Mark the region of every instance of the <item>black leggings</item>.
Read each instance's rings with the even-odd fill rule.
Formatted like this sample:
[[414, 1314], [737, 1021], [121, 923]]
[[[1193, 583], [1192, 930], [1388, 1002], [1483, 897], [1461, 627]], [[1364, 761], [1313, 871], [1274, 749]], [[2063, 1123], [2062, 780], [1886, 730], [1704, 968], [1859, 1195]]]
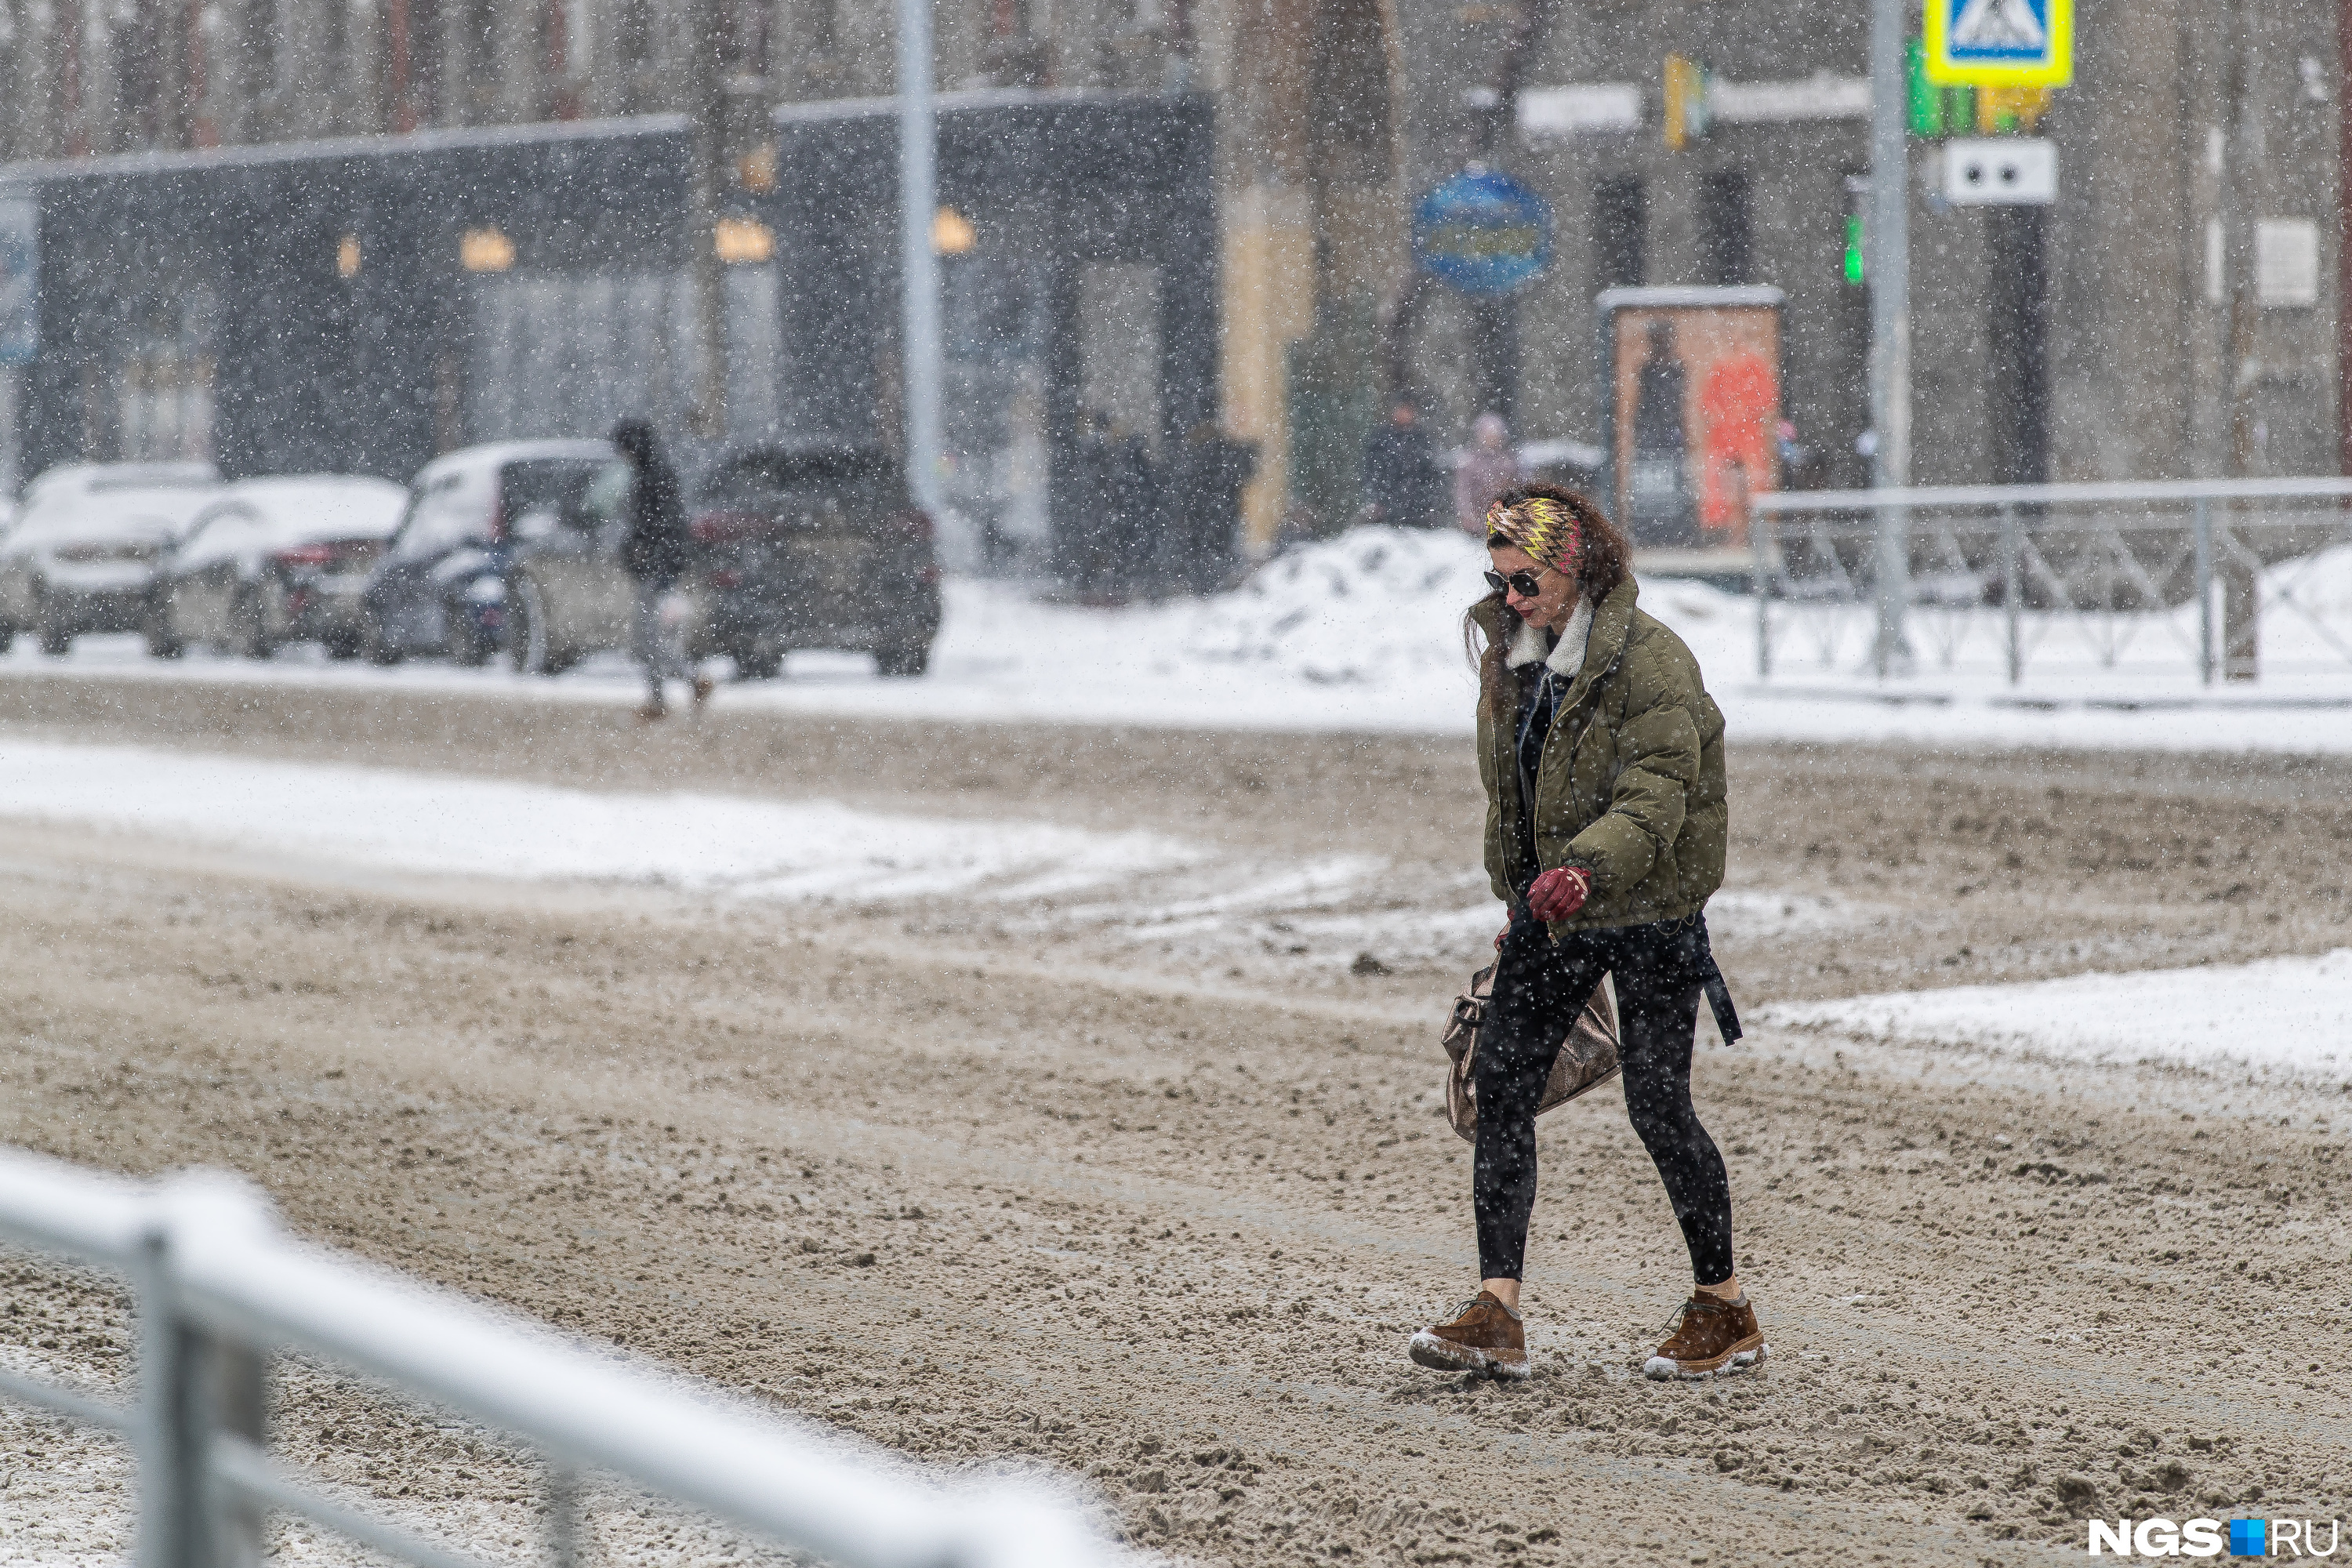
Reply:
[[1474, 1193], [1482, 1278], [1520, 1279], [1537, 1184], [1535, 1111], [1561, 1041], [1605, 973], [1613, 975], [1619, 1013], [1623, 1094], [1630, 1120], [1654, 1163], [1685, 1239], [1697, 1283], [1717, 1284], [1734, 1275], [1729, 1195], [1724, 1161], [1693, 1110], [1690, 1078], [1696, 1010], [1710, 961], [1704, 919], [1575, 931], [1552, 943], [1546, 925], [1516, 910], [1502, 952], [1474, 1064], [1477, 1113]]

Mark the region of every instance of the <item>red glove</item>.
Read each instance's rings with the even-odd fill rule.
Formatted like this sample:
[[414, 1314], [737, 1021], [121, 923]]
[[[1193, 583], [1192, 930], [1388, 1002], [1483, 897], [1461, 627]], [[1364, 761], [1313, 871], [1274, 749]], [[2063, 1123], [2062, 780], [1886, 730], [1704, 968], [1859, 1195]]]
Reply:
[[1531, 885], [1528, 896], [1528, 910], [1536, 918], [1548, 922], [1564, 921], [1573, 916], [1585, 903], [1590, 892], [1590, 879], [1587, 871], [1576, 867], [1561, 867], [1541, 873]]

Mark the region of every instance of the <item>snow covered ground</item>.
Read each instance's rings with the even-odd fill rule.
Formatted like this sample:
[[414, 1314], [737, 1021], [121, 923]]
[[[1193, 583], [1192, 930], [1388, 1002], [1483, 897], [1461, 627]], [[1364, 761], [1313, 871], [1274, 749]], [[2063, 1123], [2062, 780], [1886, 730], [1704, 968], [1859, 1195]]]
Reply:
[[1905, 992], [1763, 1009], [1761, 1024], [1842, 1036], [1859, 1041], [1885, 1040], [2012, 1052], [2034, 1058], [2111, 1066], [2172, 1064], [2233, 1079], [2300, 1083], [2352, 1092], [2352, 1047], [2344, 1024], [2352, 1014], [2352, 948], [2316, 956], [2279, 958], [2250, 963], [2081, 975], [2041, 982]]
[[[1103, 610], [1046, 602], [1014, 584], [953, 581], [931, 674], [919, 680], [881, 681], [863, 656], [796, 655], [784, 679], [730, 687], [719, 700], [729, 708], [889, 716], [1225, 728], [1461, 734], [1472, 727], [1473, 681], [1461, 647], [1460, 611], [1483, 592], [1484, 552], [1461, 535], [1367, 528], [1281, 557], [1236, 591], [1211, 599]], [[1921, 609], [1912, 624], [1918, 671], [1883, 684], [1862, 672], [1866, 612], [1784, 609], [1770, 678], [1759, 678], [1754, 603], [1689, 580], [1646, 582], [1642, 603], [1693, 646], [1736, 738], [1825, 742], [1893, 741], [1974, 747], [2053, 746], [2352, 753], [2352, 551], [2274, 571], [2272, 592], [2291, 591], [2300, 611], [2274, 607], [2264, 618], [2264, 679], [2248, 688], [2203, 689], [2192, 661], [2193, 612], [2105, 624], [2038, 613], [2026, 617], [2027, 677], [2017, 689], [2005, 682], [2000, 616]], [[637, 699], [626, 661], [608, 655], [553, 681], [429, 664], [384, 670], [331, 663], [303, 648], [259, 664], [194, 655], [173, 664], [147, 659], [135, 638], [88, 637], [63, 661], [43, 659], [27, 637], [0, 659], [0, 673], [100, 672], [130, 678], [429, 688], [614, 705]]]
[[956, 821], [857, 811], [829, 801], [775, 802], [703, 794], [613, 794], [481, 779], [142, 750], [11, 741], [0, 747], [0, 816], [131, 830], [193, 843], [414, 872], [528, 879], [593, 879], [796, 900], [847, 892], [875, 901], [982, 890], [1007, 900], [1045, 897], [1198, 862], [1204, 853], [1160, 834], [1093, 832], [1038, 823]]
[[[69, 825], [311, 867], [654, 889], [786, 903], [921, 904], [941, 898], [993, 907], [990, 918], [1009, 931], [1096, 933], [1122, 950], [1153, 950], [1180, 966], [1218, 971], [1237, 953], [1274, 952], [1335, 973], [1368, 952], [1384, 963], [1452, 963], [1483, 953], [1502, 917], [1481, 872], [1410, 873], [1375, 854], [1268, 858], [1151, 831], [1097, 831], [1026, 819], [954, 819], [857, 809], [833, 801], [757, 798], [709, 793], [593, 791], [469, 776], [117, 746], [10, 740], [0, 742], [0, 819]], [[1736, 888], [1719, 894], [1709, 910], [1718, 934], [1748, 938], [1836, 931], [1870, 918], [1870, 910], [1843, 900]]]

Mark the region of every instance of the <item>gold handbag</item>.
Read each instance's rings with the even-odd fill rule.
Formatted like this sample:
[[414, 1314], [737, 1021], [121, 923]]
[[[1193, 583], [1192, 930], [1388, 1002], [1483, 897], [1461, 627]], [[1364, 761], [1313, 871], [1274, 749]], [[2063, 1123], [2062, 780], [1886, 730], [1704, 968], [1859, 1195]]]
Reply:
[[[1617, 1075], [1620, 1069], [1617, 1027], [1613, 1005], [1605, 988], [1598, 985], [1562, 1045], [1537, 1110], [1538, 1115], [1565, 1103]], [[1491, 963], [1476, 972], [1455, 1003], [1442, 1041], [1451, 1063], [1446, 1087], [1447, 1115], [1455, 1131], [1466, 1141], [1475, 1142], [1476, 1118], [1474, 1066], [1478, 1034], [1490, 1001], [1496, 966]]]

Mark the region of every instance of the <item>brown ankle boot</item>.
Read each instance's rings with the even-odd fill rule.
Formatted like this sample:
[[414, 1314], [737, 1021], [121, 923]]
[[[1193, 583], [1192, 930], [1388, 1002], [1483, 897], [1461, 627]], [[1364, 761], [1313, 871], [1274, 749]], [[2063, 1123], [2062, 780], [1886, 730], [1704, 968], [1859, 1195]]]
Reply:
[[1683, 1309], [1677, 1328], [1643, 1365], [1643, 1373], [1651, 1379], [1700, 1379], [1748, 1371], [1764, 1361], [1769, 1351], [1746, 1295], [1728, 1302], [1703, 1293], [1695, 1293]]
[[1527, 1379], [1530, 1374], [1522, 1316], [1484, 1289], [1462, 1308], [1454, 1320], [1417, 1332], [1409, 1342], [1409, 1354], [1414, 1363], [1435, 1370], [1485, 1374], [1499, 1379]]

